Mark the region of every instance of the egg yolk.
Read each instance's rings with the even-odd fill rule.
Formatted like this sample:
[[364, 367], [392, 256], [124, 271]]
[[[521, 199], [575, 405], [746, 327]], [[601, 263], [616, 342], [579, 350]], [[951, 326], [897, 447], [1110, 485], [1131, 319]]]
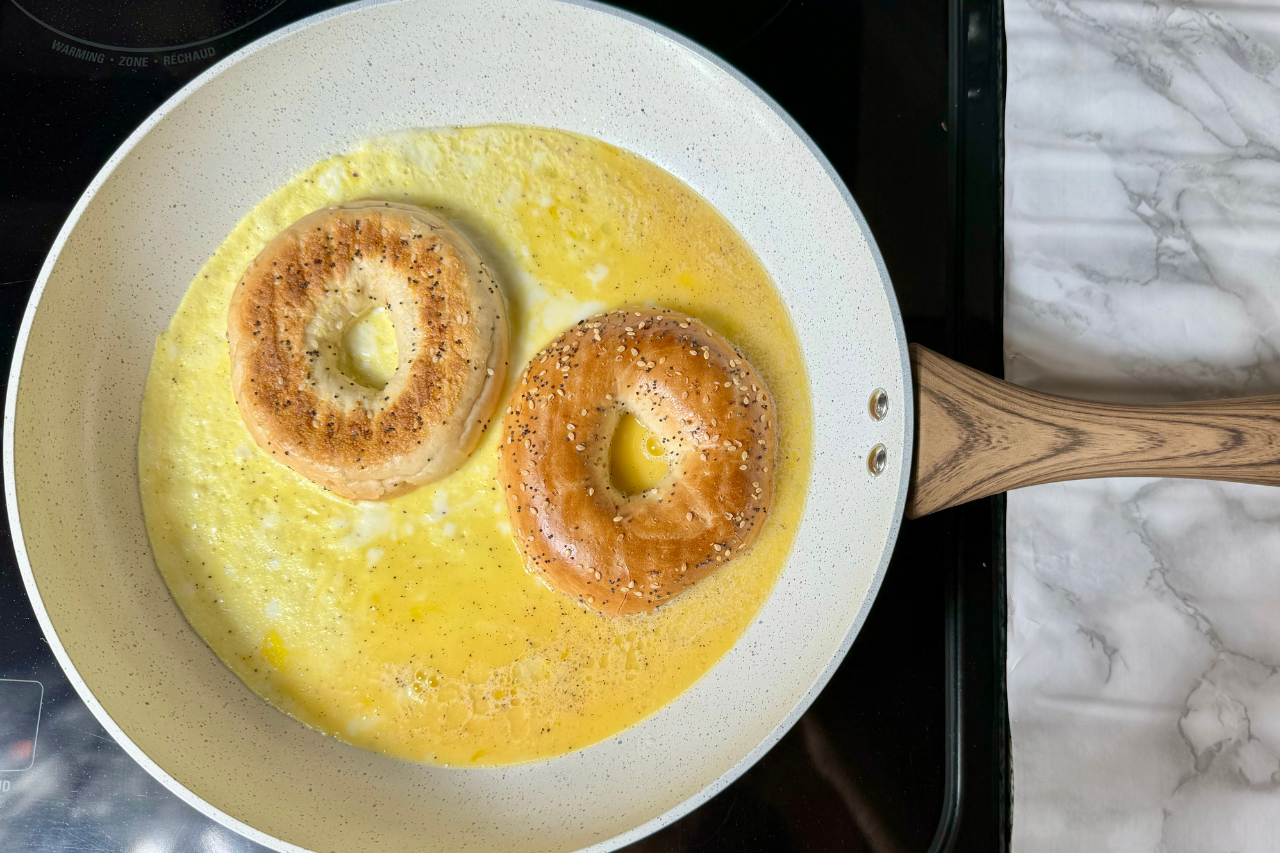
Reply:
[[669, 468], [660, 439], [631, 414], [623, 415], [612, 437], [610, 444], [610, 476], [615, 488], [627, 495], [635, 495], [655, 487], [668, 472]]

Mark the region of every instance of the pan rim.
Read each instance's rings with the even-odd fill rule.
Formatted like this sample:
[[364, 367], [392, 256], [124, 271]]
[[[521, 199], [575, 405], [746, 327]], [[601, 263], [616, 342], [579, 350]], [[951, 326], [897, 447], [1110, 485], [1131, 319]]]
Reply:
[[[54, 240], [39, 272], [20, 325], [9, 370], [3, 421], [3, 458], [6, 510], [19, 570], [37, 620], [58, 663], [83, 702], [123, 750], [174, 795], [209, 818], [263, 846], [288, 853], [311, 853], [307, 849], [274, 837], [243, 822], [195, 794], [156, 763], [118, 726], [82, 679], [61, 642], [43, 604], [27, 552], [17, 502], [14, 455], [17, 392], [32, 325], [53, 267], [88, 205], [117, 168], [143, 138], [187, 98], [230, 67], [285, 38], [326, 21], [405, 0], [359, 0], [308, 16], [267, 34], [234, 51], [190, 81], [147, 116], [106, 161], [79, 198]], [[727, 787], [749, 769], [789, 731], [827, 685], [861, 631], [887, 571], [904, 513], [914, 441], [914, 394], [906, 338], [901, 313], [884, 260], [862, 212], [833, 165], [798, 123], [763, 89], [722, 58], [684, 36], [645, 17], [592, 0], [546, 0], [551, 3], [577, 7], [611, 16], [643, 28], [712, 64], [765, 104], [803, 144], [839, 193], [854, 218], [874, 262], [890, 310], [903, 388], [903, 454], [892, 517], [880, 558], [855, 618], [827, 665], [781, 721], [748, 753], [696, 794], [643, 824], [581, 849], [582, 853], [606, 853], [645, 837], [691, 812]]]

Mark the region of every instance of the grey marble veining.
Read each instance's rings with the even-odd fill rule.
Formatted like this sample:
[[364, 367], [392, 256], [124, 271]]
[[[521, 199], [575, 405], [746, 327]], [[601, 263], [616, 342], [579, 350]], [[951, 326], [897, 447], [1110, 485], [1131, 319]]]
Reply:
[[[1047, 391], [1097, 399], [1159, 401], [1280, 392], [1280, 3], [1178, 3], [1123, 0], [1006, 0], [1008, 67], [1006, 175], [1006, 371], [1010, 380]], [[1009, 623], [1008, 684], [1013, 743], [1015, 851], [1280, 851], [1280, 489], [1192, 481], [1104, 480], [1033, 488], [1010, 494], [1008, 515]]]

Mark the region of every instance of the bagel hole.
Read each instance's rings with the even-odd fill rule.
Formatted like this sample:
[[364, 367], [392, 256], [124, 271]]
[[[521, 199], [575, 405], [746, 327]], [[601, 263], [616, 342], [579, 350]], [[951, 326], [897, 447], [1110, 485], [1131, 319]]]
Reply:
[[624, 413], [612, 436], [609, 450], [611, 483], [617, 489], [627, 496], [639, 494], [655, 487], [668, 472], [669, 467], [661, 439], [630, 413]]
[[399, 355], [394, 325], [389, 311], [381, 305], [355, 318], [347, 324], [340, 341], [339, 368], [347, 376], [364, 387], [380, 390], [390, 382], [398, 367]]

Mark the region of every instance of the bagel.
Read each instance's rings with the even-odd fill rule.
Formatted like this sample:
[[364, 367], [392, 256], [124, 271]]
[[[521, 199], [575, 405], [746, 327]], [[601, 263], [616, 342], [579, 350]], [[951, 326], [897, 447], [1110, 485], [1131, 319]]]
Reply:
[[[440, 217], [411, 205], [366, 201], [332, 206], [308, 215], [279, 233], [250, 264], [232, 295], [228, 318], [233, 393], [243, 420], [258, 445], [295, 471], [343, 497], [356, 500], [384, 500], [449, 475], [472, 453], [499, 401], [508, 359], [508, 322], [504, 298], [493, 277], [467, 240]], [[393, 322], [398, 355], [396, 371], [383, 389], [369, 387], [343, 372], [342, 335], [352, 324], [376, 307], [384, 307]]]
[[[594, 316], [565, 331], [533, 358], [518, 380], [504, 417], [499, 472], [515, 537], [527, 564], [552, 586], [607, 616], [645, 612], [665, 602], [751, 547], [766, 521], [773, 495], [776, 422], [772, 399], [761, 377], [729, 342], [697, 320], [667, 309], [629, 308]], [[620, 419], [629, 412], [660, 439], [669, 468], [653, 489], [627, 496], [610, 482], [609, 444]]]

